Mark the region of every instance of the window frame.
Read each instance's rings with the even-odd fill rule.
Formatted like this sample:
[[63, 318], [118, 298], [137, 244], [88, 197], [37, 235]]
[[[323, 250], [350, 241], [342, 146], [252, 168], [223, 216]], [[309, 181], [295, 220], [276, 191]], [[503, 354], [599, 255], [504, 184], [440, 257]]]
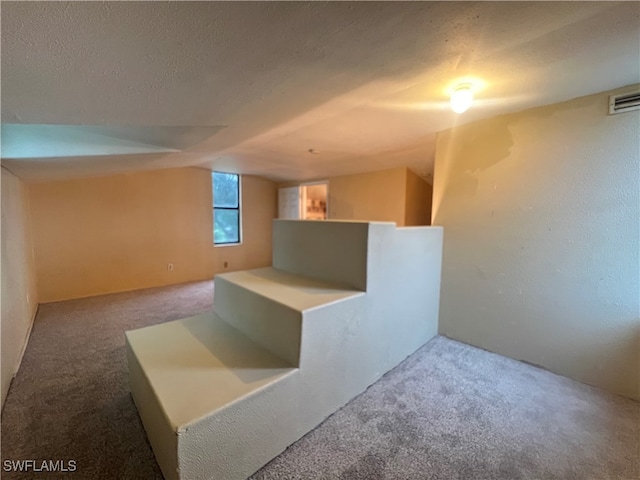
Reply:
[[[242, 232], [242, 176], [239, 174], [231, 172], [225, 172], [212, 170], [211, 174], [212, 196], [212, 208], [213, 230], [212, 228], [213, 243], [215, 247], [222, 247], [237, 246], [242, 244], [243, 237]], [[215, 204], [215, 190], [214, 183], [215, 179], [214, 174], [236, 175], [237, 179], [237, 196], [238, 198], [237, 207], [217, 207]], [[215, 235], [215, 220], [216, 210], [234, 210], [238, 212], [237, 221], [238, 240], [230, 242], [216, 242]]]

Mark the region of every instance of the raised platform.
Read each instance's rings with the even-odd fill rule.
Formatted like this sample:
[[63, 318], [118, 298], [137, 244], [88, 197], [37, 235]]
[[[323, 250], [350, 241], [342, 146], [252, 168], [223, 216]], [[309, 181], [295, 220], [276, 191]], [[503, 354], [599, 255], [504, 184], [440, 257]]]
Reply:
[[215, 312], [126, 333], [132, 392], [158, 462], [167, 480], [231, 480], [245, 479], [437, 334], [442, 228], [434, 227], [398, 229], [390, 223], [274, 221], [274, 267], [216, 276]]

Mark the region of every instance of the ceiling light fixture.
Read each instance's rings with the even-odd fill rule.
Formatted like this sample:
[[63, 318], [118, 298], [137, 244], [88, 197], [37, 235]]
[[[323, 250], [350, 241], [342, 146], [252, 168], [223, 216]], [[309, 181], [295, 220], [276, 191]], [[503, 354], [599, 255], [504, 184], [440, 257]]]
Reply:
[[455, 87], [451, 95], [451, 107], [453, 111], [459, 114], [465, 112], [471, 105], [473, 101], [473, 96], [472, 85], [469, 83], [465, 83], [459, 85]]

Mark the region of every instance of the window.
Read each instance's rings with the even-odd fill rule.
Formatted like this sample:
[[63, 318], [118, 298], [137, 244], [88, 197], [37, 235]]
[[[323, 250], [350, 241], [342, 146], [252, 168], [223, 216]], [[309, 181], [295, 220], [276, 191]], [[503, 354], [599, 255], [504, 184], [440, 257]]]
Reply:
[[240, 180], [239, 175], [229, 173], [213, 172], [212, 176], [214, 235], [214, 245], [235, 244], [240, 244]]

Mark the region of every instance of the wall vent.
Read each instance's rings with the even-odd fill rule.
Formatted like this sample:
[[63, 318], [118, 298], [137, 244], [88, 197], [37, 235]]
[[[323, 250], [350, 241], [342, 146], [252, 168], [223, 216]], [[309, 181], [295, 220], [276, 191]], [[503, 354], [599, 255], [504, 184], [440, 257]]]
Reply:
[[636, 92], [617, 95], [610, 95], [609, 100], [609, 115], [617, 114], [640, 109], [640, 91]]

